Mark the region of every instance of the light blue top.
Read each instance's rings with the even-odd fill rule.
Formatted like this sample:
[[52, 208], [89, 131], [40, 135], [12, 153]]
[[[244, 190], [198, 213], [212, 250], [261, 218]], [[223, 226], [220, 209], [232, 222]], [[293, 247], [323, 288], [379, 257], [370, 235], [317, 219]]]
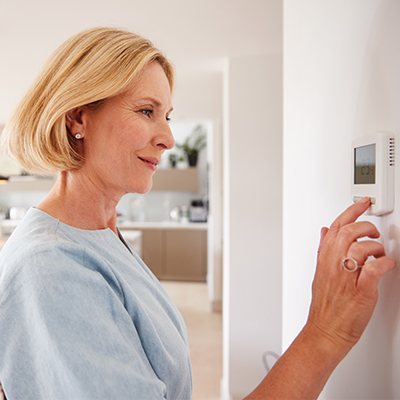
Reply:
[[112, 400], [134, 399], [153, 400], [161, 399], [186, 400], [192, 397], [192, 380], [186, 329], [182, 317], [161, 285], [128, 243], [130, 251], [110, 229], [93, 231], [81, 230], [64, 224], [38, 209], [31, 208], [0, 253], [0, 380], [8, 400], [48, 399], [53, 400], [103, 399]]

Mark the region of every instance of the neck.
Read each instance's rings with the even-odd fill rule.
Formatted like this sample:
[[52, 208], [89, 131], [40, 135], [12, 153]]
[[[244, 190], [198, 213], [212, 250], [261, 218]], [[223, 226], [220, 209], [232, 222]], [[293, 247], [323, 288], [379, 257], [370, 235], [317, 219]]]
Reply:
[[117, 234], [116, 221], [116, 207], [122, 195], [118, 195], [110, 196], [106, 190], [95, 184], [87, 176], [79, 171], [61, 172], [53, 188], [43, 201], [39, 204], [38, 208], [64, 223], [71, 226], [81, 229], [90, 230], [96, 230], [109, 228]]

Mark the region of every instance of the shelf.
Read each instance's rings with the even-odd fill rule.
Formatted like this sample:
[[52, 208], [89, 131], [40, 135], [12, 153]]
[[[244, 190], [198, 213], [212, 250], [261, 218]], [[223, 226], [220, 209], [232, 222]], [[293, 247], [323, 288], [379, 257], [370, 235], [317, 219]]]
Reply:
[[153, 177], [153, 182], [152, 191], [170, 191], [193, 192], [198, 192], [198, 169], [194, 167], [183, 169], [161, 169], [157, 170]]
[[0, 193], [4, 193], [20, 191], [50, 191], [52, 188], [56, 180], [56, 176], [47, 177], [23, 176], [16, 176], [14, 177], [10, 177], [8, 183], [0, 185]]
[[[198, 170], [195, 166], [190, 168], [182, 169], [161, 169], [157, 170], [153, 177], [153, 182], [152, 191], [172, 191], [189, 192], [198, 193]], [[8, 183], [0, 185], [0, 193], [14, 192], [19, 191], [50, 191], [56, 180], [56, 175], [47, 177], [25, 176], [16, 176], [10, 177]]]

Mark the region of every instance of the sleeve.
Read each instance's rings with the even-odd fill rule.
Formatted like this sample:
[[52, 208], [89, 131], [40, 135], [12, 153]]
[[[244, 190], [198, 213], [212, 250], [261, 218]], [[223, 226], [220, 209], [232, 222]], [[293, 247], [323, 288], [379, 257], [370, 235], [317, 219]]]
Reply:
[[29, 259], [12, 266], [13, 274], [3, 274], [0, 281], [0, 378], [7, 400], [20, 399], [97, 399], [163, 399], [165, 395], [165, 384], [159, 380], [151, 366], [142, 347], [140, 338], [130, 317], [123, 304], [123, 294], [116, 291], [117, 283], [110, 285], [109, 278], [92, 268], [86, 268], [74, 257], [53, 249], [33, 254]]

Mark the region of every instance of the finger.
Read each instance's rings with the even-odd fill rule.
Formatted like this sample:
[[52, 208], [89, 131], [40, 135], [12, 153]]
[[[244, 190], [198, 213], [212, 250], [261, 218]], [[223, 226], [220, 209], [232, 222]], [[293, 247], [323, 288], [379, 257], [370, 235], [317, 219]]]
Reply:
[[377, 296], [377, 289], [380, 278], [396, 266], [396, 262], [392, 259], [388, 257], [384, 256], [372, 261], [365, 264], [361, 270], [358, 278], [357, 287], [360, 294], [368, 298], [372, 298]]
[[356, 221], [358, 217], [362, 215], [366, 211], [370, 205], [370, 197], [365, 197], [360, 200], [349, 207], [340, 215], [336, 219], [332, 224], [330, 228], [334, 230], [339, 230], [343, 226]]
[[385, 256], [385, 250], [382, 244], [378, 242], [374, 241], [362, 241], [358, 242], [354, 242], [351, 244], [346, 256], [355, 259], [359, 265], [363, 265], [370, 256], [377, 258]]
[[322, 227], [320, 233], [320, 241], [318, 249], [318, 253], [319, 253], [325, 237], [328, 232], [329, 232], [329, 228], [325, 227]]
[[341, 228], [337, 235], [337, 248], [340, 253], [338, 254], [347, 254], [348, 249], [352, 243], [361, 238], [367, 237], [375, 239], [380, 237], [380, 234], [378, 230], [375, 225], [368, 221], [363, 221], [359, 222], [351, 223]]

